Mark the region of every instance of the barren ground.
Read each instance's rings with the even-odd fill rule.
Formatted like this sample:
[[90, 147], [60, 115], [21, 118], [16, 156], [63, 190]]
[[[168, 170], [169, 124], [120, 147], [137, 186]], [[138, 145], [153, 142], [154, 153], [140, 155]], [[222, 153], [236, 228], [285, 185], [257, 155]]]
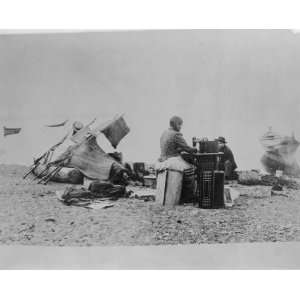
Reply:
[[290, 190], [285, 191], [289, 197], [279, 196], [264, 196], [261, 192], [268, 191], [269, 187], [253, 187], [235, 186], [241, 193], [234, 207], [225, 209], [211, 210], [200, 209], [189, 205], [169, 209], [158, 206], [153, 202], [147, 202], [137, 199], [120, 199], [116, 201], [114, 206], [106, 209], [89, 209], [64, 205], [56, 198], [55, 191], [63, 189], [67, 185], [52, 183], [45, 186], [32, 183], [31, 178], [23, 180], [22, 175], [26, 172], [26, 167], [10, 165], [0, 165], [0, 245], [41, 245], [74, 246], [109, 245], [146, 245], [206, 243], [298, 241], [300, 240], [300, 191]]

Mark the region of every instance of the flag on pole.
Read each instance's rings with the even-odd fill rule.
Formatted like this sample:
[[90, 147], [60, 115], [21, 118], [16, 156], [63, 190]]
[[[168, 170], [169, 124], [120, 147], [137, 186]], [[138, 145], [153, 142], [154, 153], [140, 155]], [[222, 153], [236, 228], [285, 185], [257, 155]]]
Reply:
[[3, 128], [4, 130], [4, 137], [8, 136], [6, 135], [18, 134], [21, 130], [21, 128], [8, 128], [4, 126]]
[[130, 129], [126, 123], [123, 117], [123, 115], [119, 116], [117, 116], [103, 128], [100, 130], [106, 137], [110, 142], [113, 147], [116, 148], [121, 140], [129, 133]]

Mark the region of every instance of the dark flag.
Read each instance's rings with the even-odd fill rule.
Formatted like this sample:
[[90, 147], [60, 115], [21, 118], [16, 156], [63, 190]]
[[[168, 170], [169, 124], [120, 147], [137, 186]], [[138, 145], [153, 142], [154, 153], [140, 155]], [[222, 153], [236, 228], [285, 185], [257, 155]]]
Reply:
[[17, 134], [21, 131], [21, 128], [8, 128], [4, 126], [3, 128], [4, 130], [4, 137], [8, 135]]
[[56, 124], [48, 125], [44, 125], [47, 127], [61, 127], [65, 125], [68, 121], [69, 120], [65, 120], [64, 122]]
[[125, 121], [123, 117], [124, 116], [117, 116], [106, 126], [104, 128], [100, 130], [106, 137], [110, 142], [113, 147], [116, 148], [119, 143], [123, 138], [124, 136], [128, 134], [130, 130]]

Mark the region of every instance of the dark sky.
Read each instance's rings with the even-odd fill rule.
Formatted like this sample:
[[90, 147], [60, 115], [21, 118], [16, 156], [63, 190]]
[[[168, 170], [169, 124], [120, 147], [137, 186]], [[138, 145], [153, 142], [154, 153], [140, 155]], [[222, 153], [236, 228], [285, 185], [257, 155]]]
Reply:
[[[60, 122], [66, 119], [88, 122], [97, 115], [99, 122], [112, 118], [116, 113], [124, 113], [132, 132], [121, 142], [119, 149], [129, 161], [154, 161], [159, 155], [159, 137], [163, 130], [168, 127], [168, 120], [174, 113], [184, 118], [183, 134], [190, 143], [192, 136], [213, 138], [224, 134], [235, 154], [240, 168], [257, 168], [262, 151], [258, 139], [271, 125], [277, 131], [287, 134], [294, 130], [296, 137], [300, 138], [299, 110], [300, 84], [300, 36], [286, 30], [194, 30], [190, 31], [152, 31], [110, 32], [8, 35], [0, 35], [0, 126], [22, 127], [21, 134], [0, 139], [1, 146], [0, 159], [4, 162], [29, 163], [33, 156], [55, 143], [65, 132], [67, 128], [47, 129], [42, 125], [54, 122]], [[103, 137], [99, 137], [99, 142], [105, 150], [113, 150]]]

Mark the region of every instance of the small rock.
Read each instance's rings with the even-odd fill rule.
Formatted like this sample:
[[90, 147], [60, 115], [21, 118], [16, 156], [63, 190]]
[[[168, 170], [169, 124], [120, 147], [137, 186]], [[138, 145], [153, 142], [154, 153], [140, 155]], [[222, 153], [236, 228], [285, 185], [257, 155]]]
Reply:
[[56, 223], [56, 220], [53, 218], [48, 218], [44, 220], [47, 222], [51, 222]]

